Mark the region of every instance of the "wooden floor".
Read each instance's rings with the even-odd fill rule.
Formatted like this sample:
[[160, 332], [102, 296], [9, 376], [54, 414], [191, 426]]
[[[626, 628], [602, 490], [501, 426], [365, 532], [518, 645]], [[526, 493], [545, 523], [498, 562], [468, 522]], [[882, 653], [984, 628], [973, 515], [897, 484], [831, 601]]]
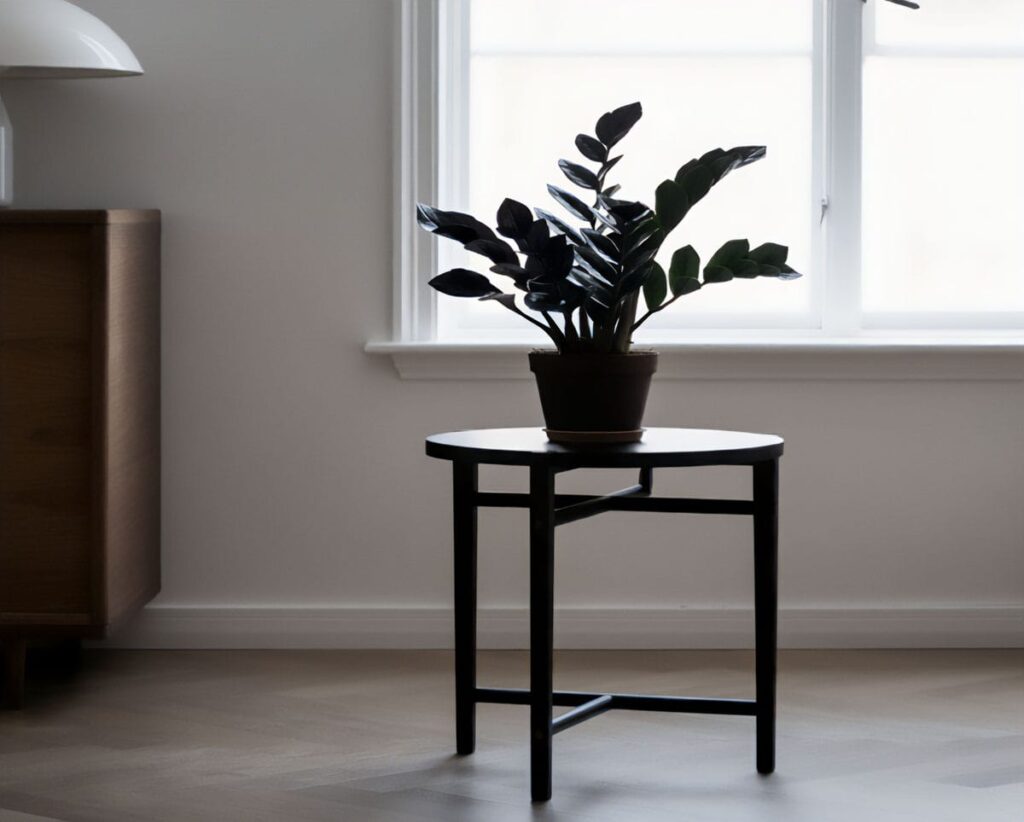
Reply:
[[[778, 773], [766, 779], [755, 774], [752, 718], [612, 712], [556, 737], [554, 799], [545, 807], [529, 803], [526, 707], [480, 706], [477, 754], [462, 759], [452, 756], [451, 654], [440, 652], [88, 652], [75, 677], [34, 681], [25, 711], [0, 713], [0, 821], [56, 819], [67, 822], [289, 820], [503, 822], [514, 820], [613, 820], [626, 822], [767, 820], [821, 822], [908, 820], [924, 822], [1024, 821], [1024, 651], [799, 651], [782, 653]], [[748, 652], [615, 652], [559, 652], [555, 665], [558, 688], [742, 697], [752, 695], [752, 658]], [[528, 659], [522, 652], [487, 652], [481, 656], [481, 684], [525, 686]]]

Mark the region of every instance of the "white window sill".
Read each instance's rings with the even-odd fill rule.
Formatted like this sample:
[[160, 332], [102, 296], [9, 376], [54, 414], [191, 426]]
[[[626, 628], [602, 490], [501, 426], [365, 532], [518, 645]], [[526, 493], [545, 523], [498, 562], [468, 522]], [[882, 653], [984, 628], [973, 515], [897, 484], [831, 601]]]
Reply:
[[[747, 339], [735, 341], [668, 343], [651, 345], [660, 353], [657, 379], [714, 381], [751, 380], [844, 381], [1024, 381], [1024, 337], [931, 338], [890, 336], [835, 339]], [[498, 380], [531, 378], [526, 355], [535, 345], [513, 343], [371, 342], [365, 346], [366, 353], [390, 356], [400, 377], [413, 380]]]

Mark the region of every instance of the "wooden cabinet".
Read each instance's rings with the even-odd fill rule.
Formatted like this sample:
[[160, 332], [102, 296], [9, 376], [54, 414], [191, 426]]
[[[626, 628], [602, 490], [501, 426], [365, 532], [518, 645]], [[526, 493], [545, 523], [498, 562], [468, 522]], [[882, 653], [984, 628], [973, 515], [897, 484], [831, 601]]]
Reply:
[[37, 637], [98, 638], [155, 595], [160, 587], [160, 212], [139, 210], [35, 211], [0, 209], [0, 640], [4, 644], [6, 702], [18, 704], [22, 696], [25, 642]]

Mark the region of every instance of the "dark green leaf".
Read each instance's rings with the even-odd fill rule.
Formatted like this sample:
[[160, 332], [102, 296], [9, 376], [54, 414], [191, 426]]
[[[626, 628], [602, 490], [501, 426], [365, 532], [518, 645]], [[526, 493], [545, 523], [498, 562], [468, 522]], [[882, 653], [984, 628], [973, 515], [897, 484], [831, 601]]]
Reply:
[[691, 244], [679, 249], [673, 254], [668, 275], [670, 290], [674, 297], [696, 290], [690, 283], [697, 283], [699, 288], [699, 280], [700, 260], [699, 255]]
[[508, 308], [513, 308], [515, 304], [515, 295], [506, 293], [496, 293], [483, 296], [479, 298], [482, 301], [496, 301], [502, 304]]
[[526, 244], [531, 253], [538, 253], [542, 251], [546, 248], [550, 235], [547, 222], [539, 218], [533, 222], [527, 233]]
[[673, 296], [682, 296], [696, 291], [701, 289], [702, 285], [701, 280], [688, 278], [688, 279], [683, 280], [680, 288], [678, 292], [673, 294]]
[[655, 203], [655, 210], [663, 231], [666, 235], [676, 227], [688, 211], [690, 204], [685, 192], [678, 184], [671, 180], [665, 180], [656, 188]]
[[524, 268], [529, 274], [531, 278], [543, 276], [545, 269], [542, 257], [538, 255], [529, 255], [525, 262]]
[[736, 147], [727, 151], [705, 163], [712, 176], [715, 184], [720, 181], [733, 170], [748, 165], [761, 159], [767, 154], [764, 146], [747, 146], [745, 147]]
[[607, 157], [608, 151], [596, 138], [583, 134], [578, 134], [575, 140], [575, 144], [582, 155], [588, 159], [599, 163], [603, 163]]
[[524, 239], [533, 221], [533, 217], [528, 207], [514, 199], [506, 198], [502, 203], [497, 212], [498, 232], [504, 236], [514, 239]]
[[601, 116], [596, 125], [596, 134], [599, 140], [609, 149], [625, 137], [631, 129], [642, 116], [642, 107], [640, 103], [636, 102], [616, 109]]
[[802, 277], [802, 274], [796, 271], [786, 264], [781, 267], [781, 273], [778, 275], [780, 279], [787, 280], [794, 280]]
[[454, 225], [447, 225], [435, 229], [432, 233], [438, 236], [456, 241], [464, 245], [475, 240], [480, 238], [480, 235], [471, 228], [466, 226]]
[[723, 266], [709, 266], [704, 271], [704, 284], [728, 282], [734, 278], [731, 270]]
[[756, 261], [749, 259], [741, 259], [731, 267], [735, 278], [751, 279], [756, 278], [759, 274], [760, 265]]
[[565, 279], [564, 284], [563, 295], [564, 303], [561, 309], [563, 313], [570, 312], [574, 310], [580, 306], [584, 300], [590, 296], [587, 290], [579, 287], [574, 283]]
[[600, 182], [597, 175], [589, 169], [581, 165], [563, 159], [558, 162], [559, 167], [570, 181], [580, 187], [592, 190], [596, 190], [600, 188]]
[[564, 300], [557, 294], [549, 294], [538, 292], [531, 292], [525, 295], [524, 302], [525, 306], [536, 311], [557, 311], [561, 310], [564, 304]]
[[725, 243], [718, 249], [708, 262], [707, 268], [722, 266], [730, 269], [741, 260], [748, 257], [750, 248], [747, 240], [743, 239], [741, 240], [732, 240]]
[[646, 267], [658, 253], [665, 238], [664, 234], [660, 231], [656, 231], [642, 243], [624, 256], [623, 263], [624, 272], [631, 273], [637, 269]]
[[779, 267], [765, 264], [759, 264], [758, 276], [765, 277], [780, 277], [782, 273], [781, 269]]
[[596, 209], [592, 212], [596, 221], [600, 223], [611, 231], [614, 232], [619, 232], [620, 228], [620, 224], [616, 220], [613, 215], [607, 215]]
[[556, 235], [549, 240], [540, 256], [544, 274], [548, 279], [557, 280], [563, 279], [568, 276], [575, 260], [574, 246], [569, 243], [566, 235]]
[[573, 269], [568, 279], [587, 291], [591, 298], [597, 300], [603, 305], [610, 305], [614, 299], [614, 288], [602, 278], [588, 269], [581, 266]]
[[526, 269], [517, 264], [498, 264], [491, 267], [490, 271], [497, 274], [510, 277], [514, 280], [517, 287], [524, 288], [531, 275]]
[[690, 208], [702, 199], [710, 190], [714, 183], [711, 173], [704, 166], [698, 166], [683, 174], [677, 175], [676, 182], [686, 193]]
[[699, 165], [701, 161], [697, 158], [694, 158], [686, 163], [678, 170], [675, 178], [677, 181], [688, 172]]
[[610, 170], [623, 158], [623, 155], [619, 155], [613, 158], [612, 158], [603, 164], [597, 176], [599, 180], [602, 184]]
[[624, 223], [632, 223], [650, 216], [650, 209], [644, 203], [638, 202], [618, 200], [607, 197], [602, 198], [607, 210], [612, 214], [615, 219]]
[[569, 281], [565, 280], [556, 284], [551, 284], [533, 281], [529, 284], [530, 291], [523, 300], [527, 307], [541, 311], [558, 311], [562, 312], [572, 310], [580, 304], [587, 295], [586, 290]]
[[733, 170], [756, 161], [765, 156], [765, 148], [761, 146], [741, 146], [727, 150], [715, 148], [698, 158], [690, 160], [679, 169], [674, 180], [686, 193], [688, 201], [688, 209], [692, 207], [704, 197], [712, 187]]
[[467, 250], [484, 256], [496, 264], [502, 263], [517, 264], [519, 260], [518, 256], [508, 244], [500, 240], [477, 239], [464, 245]]
[[416, 210], [417, 222], [421, 228], [432, 232], [440, 225], [440, 219], [438, 216], [439, 210], [427, 205], [423, 203], [417, 203]]
[[546, 221], [555, 228], [560, 231], [571, 239], [578, 245], [582, 245], [584, 242], [582, 235], [575, 229], [553, 214], [540, 208], [536, 208], [535, 212], [538, 217]]
[[740, 161], [736, 168], [745, 166], [764, 158], [766, 155], [766, 146], [742, 146], [732, 148], [730, 152], [736, 154], [740, 157]]
[[697, 162], [701, 164], [708, 164], [726, 155], [726, 150], [719, 148], [714, 148], [707, 152], [699, 158]]
[[622, 279], [619, 290], [621, 295], [626, 295], [630, 294], [644, 286], [652, 274], [654, 269], [654, 263], [650, 263], [633, 270]]
[[437, 235], [456, 240], [464, 244], [477, 239], [496, 239], [494, 232], [487, 226], [470, 215], [453, 211], [445, 211], [424, 205], [420, 203], [417, 207], [417, 220], [421, 227]]
[[612, 197], [621, 189], [621, 184], [615, 184], [603, 190], [602, 192], [605, 196]]
[[558, 187], [548, 184], [547, 189], [552, 197], [568, 211], [575, 216], [593, 225], [594, 221], [594, 214], [590, 207], [580, 199]]
[[592, 297], [584, 305], [584, 309], [596, 327], [609, 324], [614, 318], [611, 307], [600, 303]]
[[661, 230], [658, 220], [652, 216], [631, 226], [623, 241], [624, 251], [628, 253], [645, 241], [654, 233]]
[[667, 295], [667, 286], [666, 275], [662, 267], [655, 262], [652, 267], [652, 270], [643, 287], [643, 294], [648, 310], [653, 310], [659, 307], [664, 301]]
[[531, 293], [552, 294], [557, 294], [558, 290], [557, 283], [542, 277], [537, 277], [530, 280], [528, 284], [528, 288]]
[[749, 252], [749, 258], [759, 263], [771, 266], [780, 267], [785, 264], [788, 257], [788, 247], [779, 244], [771, 243], [765, 243]]
[[431, 279], [429, 285], [444, 294], [457, 297], [483, 297], [500, 291], [484, 276], [471, 270], [456, 268], [443, 273]]
[[604, 256], [587, 245], [576, 247], [575, 252], [578, 258], [583, 265], [610, 283], [616, 283], [619, 278], [619, 271], [617, 267], [607, 260]]
[[613, 240], [610, 235], [602, 234], [595, 230], [591, 229], [582, 229], [582, 233], [587, 244], [600, 253], [612, 261], [618, 261], [620, 254], [619, 249]]

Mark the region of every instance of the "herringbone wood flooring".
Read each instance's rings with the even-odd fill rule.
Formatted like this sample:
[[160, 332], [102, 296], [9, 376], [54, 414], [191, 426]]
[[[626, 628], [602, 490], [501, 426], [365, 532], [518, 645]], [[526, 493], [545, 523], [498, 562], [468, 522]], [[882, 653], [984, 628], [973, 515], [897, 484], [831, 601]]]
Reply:
[[[87, 652], [82, 668], [71, 681], [35, 682], [26, 710], [0, 715], [0, 821], [56, 819], [72, 822], [222, 822], [272, 820], [503, 822], [514, 820], [675, 821], [783, 820], [790, 822], [905, 820], [928, 822], [1024, 821], [1024, 651], [794, 651], [781, 654], [778, 773], [765, 779], [753, 772], [753, 720], [743, 717], [709, 717], [611, 712], [556, 737], [554, 800], [546, 807], [529, 803], [527, 708], [508, 706], [480, 706], [476, 755], [453, 758], [451, 655], [443, 652], [208, 652]], [[752, 659], [748, 652], [614, 652], [557, 653], [556, 684], [565, 689], [648, 692], [739, 697], [752, 695]], [[481, 653], [481, 684], [525, 686], [528, 657], [520, 652]]]

